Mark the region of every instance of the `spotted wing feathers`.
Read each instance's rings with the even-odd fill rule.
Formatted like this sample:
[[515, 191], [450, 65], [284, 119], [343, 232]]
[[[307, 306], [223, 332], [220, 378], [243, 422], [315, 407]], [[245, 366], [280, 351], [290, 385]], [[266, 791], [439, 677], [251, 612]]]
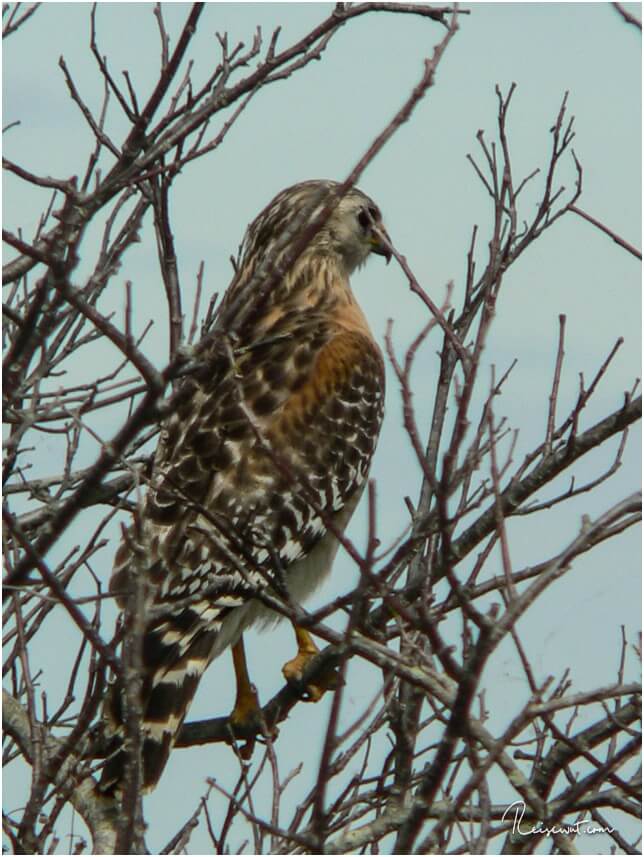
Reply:
[[[329, 522], [364, 484], [382, 419], [384, 382], [382, 358], [378, 348], [363, 331], [346, 329], [316, 314], [297, 326], [288, 315], [254, 342], [235, 351], [233, 365], [213, 356], [211, 370], [185, 380], [179, 407], [162, 428], [151, 485], [141, 517], [144, 565], [133, 554], [130, 538], [123, 541], [117, 554], [112, 589], [127, 592], [129, 575], [144, 573], [152, 584], [151, 619], [143, 642], [144, 783], [151, 787], [159, 777], [205, 668], [218, 651], [218, 635], [226, 616], [251, 598], [253, 588], [276, 583], [276, 569], [285, 572], [324, 537]], [[106, 765], [102, 785], [106, 792], [121, 779], [124, 756], [115, 738], [113, 755]], [[119, 733], [122, 720], [120, 689], [115, 688], [109, 705], [112, 728]]]

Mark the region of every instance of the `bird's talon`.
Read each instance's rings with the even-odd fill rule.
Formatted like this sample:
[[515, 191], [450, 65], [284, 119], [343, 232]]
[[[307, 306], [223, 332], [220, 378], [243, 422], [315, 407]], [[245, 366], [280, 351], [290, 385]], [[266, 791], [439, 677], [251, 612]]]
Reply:
[[238, 751], [240, 758], [244, 761], [248, 761], [252, 756], [256, 742], [254, 737], [245, 741], [244, 745], [238, 745]]
[[316, 677], [315, 682], [310, 682], [302, 687], [304, 670], [310, 659], [304, 661], [297, 658], [285, 664], [282, 671], [287, 682], [299, 690], [302, 701], [315, 703], [319, 701], [327, 691], [334, 690], [341, 684], [340, 674], [335, 666], [329, 667], [320, 675]]
[[237, 750], [241, 759], [249, 760], [253, 754], [257, 733], [261, 732], [262, 724], [262, 713], [256, 687], [248, 681], [247, 675], [244, 671], [244, 679], [239, 683], [237, 697], [234, 709], [229, 716], [230, 744], [237, 742]]
[[262, 733], [257, 736], [257, 742], [261, 744], [267, 744], [276, 741], [279, 735], [279, 729], [275, 724], [271, 727], [267, 727], [263, 729]]

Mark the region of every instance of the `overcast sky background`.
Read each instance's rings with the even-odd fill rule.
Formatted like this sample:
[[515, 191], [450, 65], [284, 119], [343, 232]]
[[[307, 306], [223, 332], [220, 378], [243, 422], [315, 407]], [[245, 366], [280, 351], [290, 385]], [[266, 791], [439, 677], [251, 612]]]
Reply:
[[[582, 207], [632, 243], [640, 245], [641, 134], [640, 33], [625, 24], [610, 4], [473, 4], [440, 64], [435, 85], [409, 121], [369, 167], [359, 185], [378, 202], [392, 237], [426, 290], [440, 303], [448, 280], [455, 283], [455, 303], [461, 298], [472, 226], [479, 223], [478, 259], [483, 260], [490, 227], [491, 202], [465, 157], [470, 152], [481, 160], [475, 134], [495, 135], [497, 104], [494, 88], [518, 84], [508, 120], [515, 178], [547, 163], [551, 128], [566, 90], [577, 136], [573, 147], [584, 168]], [[406, 98], [443, 31], [439, 24], [403, 15], [376, 14], [351, 22], [332, 40], [321, 61], [257, 95], [218, 151], [188, 166], [175, 183], [172, 214], [185, 306], [190, 308], [199, 261], [205, 260], [205, 294], [223, 290], [231, 277], [229, 255], [235, 254], [247, 223], [282, 188], [310, 177], [343, 179]], [[569, 215], [533, 246], [507, 275], [485, 359], [502, 373], [516, 356], [518, 362], [495, 409], [520, 431], [515, 462], [543, 438], [561, 312], [568, 317], [559, 415], [575, 401], [580, 371], [589, 379], [621, 335], [625, 342], [583, 419], [583, 429], [615, 409], [640, 373], [640, 267], [637, 261], [581, 219]], [[84, 97], [98, 110], [103, 86], [89, 49], [89, 5], [47, 3], [4, 45], [3, 124], [22, 122], [4, 136], [4, 154], [34, 172], [63, 178], [83, 172], [94, 141], [66, 90], [57, 60], [62, 53]], [[574, 684], [580, 691], [615, 681], [622, 624], [633, 642], [640, 625], [640, 535], [633, 530], [581, 560], [519, 624], [539, 680], [571, 665]], [[331, 4], [207, 4], [189, 54], [196, 61], [192, 79], [203, 81], [219, 58], [215, 32], [228, 32], [229, 43], [250, 42], [258, 24], [266, 36], [279, 24], [282, 48], [300, 37], [333, 10]], [[583, 513], [596, 517], [639, 485], [639, 434], [633, 431], [620, 473], [599, 491], [542, 517], [510, 522], [512, 561], [517, 568], [556, 553], [578, 532]], [[150, 848], [161, 847], [196, 807], [206, 775], [231, 787], [237, 770], [230, 749], [218, 746], [175, 752], [158, 790], [146, 800]], [[142, 102], [158, 78], [158, 35], [151, 4], [99, 4], [97, 18], [99, 45], [116, 75], [127, 68]], [[421, 478], [401, 426], [400, 398], [390, 373], [385, 425], [371, 475], [377, 480], [380, 538], [389, 544], [408, 522], [403, 496], [417, 497]], [[355, 278], [355, 291], [381, 344], [388, 318], [394, 318], [394, 338], [399, 354], [425, 323], [425, 313], [396, 266], [375, 258]], [[100, 308], [122, 310], [123, 282], [131, 279], [136, 303], [135, 322], [141, 330], [150, 316], [158, 319], [143, 348], [160, 367], [167, 356], [165, 305], [152, 232], [148, 227], [128, 254]], [[301, 760], [305, 767], [288, 794], [287, 806], [295, 806], [314, 779], [330, 698], [315, 706], [299, 706], [281, 732], [282, 775]], [[485, 675], [491, 729], [501, 732], [528, 695], [514, 651], [508, 644]], [[249, 658], [262, 701], [281, 687], [280, 665], [292, 654], [291, 630], [282, 626], [269, 636], [249, 636]], [[43, 669], [49, 694], [63, 691], [75, 636], [61, 611], [34, 650], [35, 664]], [[207, 673], [191, 711], [191, 719], [226, 713], [232, 704], [232, 669], [224, 656]], [[32, 234], [45, 199], [10, 177], [5, 180], [3, 213], [6, 228]], [[418, 422], [426, 427], [436, 378], [436, 335], [421, 349], [414, 377]], [[345, 722], [358, 713], [372, 686], [368, 667], [355, 667], [345, 699]], [[332, 579], [312, 602], [313, 607], [350, 588], [357, 578], [349, 560], [340, 555]], [[574, 470], [578, 480], [604, 471], [617, 443]], [[175, 40], [190, 7], [176, 4], [163, 6], [167, 28]], [[118, 357], [107, 345], [94, 364], [77, 368], [88, 381]], [[120, 415], [101, 412], [91, 425], [106, 439], [115, 432]], [[364, 546], [366, 514], [362, 504], [348, 531], [355, 544]], [[112, 138], [120, 142], [128, 129], [114, 104], [108, 126]], [[19, 802], [18, 773], [5, 786], [5, 810]], [[577, 844], [589, 853], [607, 853], [608, 842], [595, 836]], [[107, 549], [95, 566], [107, 582], [113, 550]], [[208, 837], [199, 829], [190, 844], [192, 854], [208, 848]], [[45, 461], [61, 453], [54, 440], [39, 451]], [[92, 234], [77, 279], [90, 271]], [[569, 158], [560, 178], [571, 189], [574, 175]], [[51, 556], [58, 560], [75, 541], [72, 534]], [[526, 192], [524, 215], [532, 216], [535, 197]], [[92, 462], [97, 449], [88, 445], [79, 464]], [[494, 799], [515, 799], [510, 789]], [[638, 673], [632, 656], [629, 677]]]

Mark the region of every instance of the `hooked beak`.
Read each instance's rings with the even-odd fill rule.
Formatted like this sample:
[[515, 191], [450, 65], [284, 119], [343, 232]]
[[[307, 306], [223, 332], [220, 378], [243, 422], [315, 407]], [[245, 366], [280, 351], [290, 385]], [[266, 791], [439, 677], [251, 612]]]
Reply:
[[391, 240], [386, 230], [381, 223], [372, 227], [370, 240], [371, 250], [374, 254], [384, 256], [388, 265], [392, 257]]

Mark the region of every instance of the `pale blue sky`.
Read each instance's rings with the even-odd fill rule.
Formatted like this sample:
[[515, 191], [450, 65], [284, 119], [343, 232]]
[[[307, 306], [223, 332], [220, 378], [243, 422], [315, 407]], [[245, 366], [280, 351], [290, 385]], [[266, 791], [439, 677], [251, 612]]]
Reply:
[[[497, 107], [494, 85], [517, 84], [509, 121], [515, 176], [545, 164], [553, 122], [566, 89], [577, 132], [574, 148], [584, 168], [584, 192], [580, 205], [633, 243], [640, 245], [641, 131], [640, 36], [606, 3], [474, 4], [440, 64], [435, 85], [411, 119], [369, 167], [359, 185], [380, 204], [391, 236], [426, 290], [440, 303], [448, 280], [456, 282], [455, 301], [461, 296], [472, 224], [480, 225], [479, 259], [483, 259], [491, 206], [465, 155], [478, 152], [477, 129], [494, 136]], [[331, 42], [322, 61], [257, 95], [218, 151], [187, 167], [176, 183], [172, 214], [186, 308], [190, 306], [199, 261], [206, 261], [205, 292], [223, 291], [230, 277], [229, 256], [235, 253], [247, 223], [279, 189], [306, 178], [343, 178], [403, 102], [422, 73], [422, 63], [444, 32], [438, 24], [401, 15], [378, 14], [349, 23]], [[526, 253], [508, 275], [485, 360], [502, 372], [516, 356], [519, 361], [495, 409], [520, 430], [516, 462], [543, 437], [546, 399], [550, 388], [560, 312], [569, 316], [560, 413], [576, 399], [579, 372], [590, 378], [620, 335], [626, 341], [585, 417], [585, 427], [617, 407], [640, 373], [640, 268], [638, 262], [587, 223], [570, 215]], [[22, 121], [4, 137], [5, 155], [33, 171], [62, 177], [83, 172], [93, 140], [66, 91], [57, 62], [62, 53], [87, 102], [96, 110], [103, 91], [89, 48], [89, 5], [48, 3], [4, 47], [3, 124]], [[583, 558], [519, 626], [540, 678], [572, 665], [572, 679], [581, 690], [615, 680], [621, 623], [632, 640], [640, 624], [639, 535], [635, 531]], [[209, 4], [191, 50], [197, 80], [219, 59], [215, 32], [228, 31], [229, 43], [249, 42], [258, 24], [266, 35], [279, 24], [284, 47], [332, 11], [331, 4]], [[639, 485], [639, 440], [633, 431], [620, 473], [599, 492], [533, 521], [510, 522], [512, 560], [517, 567], [553, 554], [578, 530], [582, 513], [595, 517]], [[195, 808], [205, 776], [213, 774], [228, 787], [236, 765], [228, 748], [209, 747], [175, 753], [159, 789], [148, 801], [149, 846], [160, 847]], [[126, 67], [143, 97], [156, 80], [160, 49], [151, 5], [101, 3], [97, 11], [99, 44], [116, 76]], [[401, 427], [400, 399], [390, 374], [386, 420], [372, 475], [378, 480], [381, 539], [391, 541], [408, 519], [402, 496], [416, 497], [420, 479]], [[395, 342], [400, 351], [424, 323], [423, 311], [400, 270], [374, 259], [355, 279], [356, 292], [381, 343], [388, 317], [395, 320]], [[158, 365], [164, 364], [166, 343], [165, 308], [152, 233], [145, 228], [101, 307], [122, 312], [123, 282], [132, 280], [138, 329], [158, 311], [161, 315], [144, 347]], [[300, 706], [281, 730], [282, 774], [302, 759], [306, 765], [287, 802], [293, 807], [314, 778], [329, 699], [315, 707]], [[485, 676], [491, 728], [501, 729], [525, 699], [525, 685], [512, 647], [506, 647]], [[250, 636], [249, 655], [263, 701], [279, 688], [280, 666], [291, 651], [290, 629], [281, 627], [269, 637]], [[210, 668], [191, 712], [193, 718], [225, 713], [231, 705], [231, 671], [226, 656]], [[31, 233], [41, 210], [40, 198], [11, 177], [4, 183], [5, 226]], [[60, 614], [55, 647], [44, 638], [35, 651], [53, 696], [62, 689], [65, 642], [76, 638]], [[437, 337], [422, 348], [415, 374], [415, 403], [422, 428], [434, 394]], [[339, 557], [332, 580], [313, 602], [317, 604], [350, 587], [356, 575], [348, 558]], [[346, 717], [356, 713], [373, 686], [368, 668], [357, 669], [346, 699]], [[163, 6], [167, 27], [174, 38], [189, 9], [183, 3]], [[78, 374], [88, 380], [117, 356], [106, 346]], [[575, 470], [578, 479], [598, 474], [608, 464], [608, 449]], [[115, 432], [117, 421], [101, 411], [91, 424], [105, 439]], [[359, 546], [364, 543], [365, 511], [360, 507], [348, 533]], [[107, 130], [118, 143], [127, 130], [114, 104]], [[108, 580], [110, 550], [101, 553], [96, 569]], [[605, 853], [606, 841], [584, 841], [589, 853]], [[208, 844], [200, 830], [190, 843], [193, 854]], [[574, 175], [569, 160], [561, 175], [568, 188]], [[41, 450], [45, 457], [60, 454], [54, 440]], [[93, 238], [77, 275], [87, 274]], [[526, 194], [525, 217], [532, 215], [534, 198]], [[54, 553], [58, 557], [73, 544], [74, 534]], [[88, 443], [83, 459], [89, 463], [97, 450]]]

